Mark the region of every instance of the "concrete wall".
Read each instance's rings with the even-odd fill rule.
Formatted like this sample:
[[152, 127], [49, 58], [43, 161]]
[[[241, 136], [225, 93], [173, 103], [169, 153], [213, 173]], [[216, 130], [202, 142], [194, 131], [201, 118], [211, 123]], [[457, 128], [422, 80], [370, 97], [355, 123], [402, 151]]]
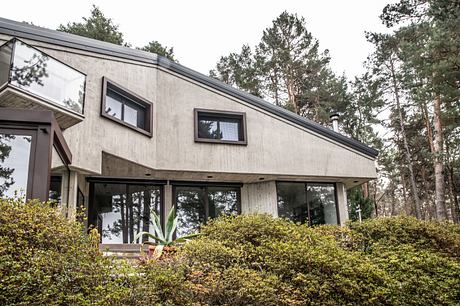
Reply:
[[274, 181], [269, 182], [256, 183], [248, 184], [244, 184], [241, 190], [241, 209], [243, 214], [260, 213], [266, 213], [278, 217], [277, 207], [277, 203], [276, 182]]

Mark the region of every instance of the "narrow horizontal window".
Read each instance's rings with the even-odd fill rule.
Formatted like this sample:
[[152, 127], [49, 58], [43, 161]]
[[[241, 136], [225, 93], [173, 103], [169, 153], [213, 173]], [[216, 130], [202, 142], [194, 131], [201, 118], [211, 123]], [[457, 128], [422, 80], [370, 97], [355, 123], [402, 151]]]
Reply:
[[246, 145], [247, 143], [245, 113], [223, 111], [207, 110], [195, 109], [195, 142], [203, 142], [237, 144], [241, 144]]
[[145, 99], [110, 81], [106, 77], [103, 80], [103, 94], [101, 115], [140, 132], [149, 136], [152, 136], [152, 104]]

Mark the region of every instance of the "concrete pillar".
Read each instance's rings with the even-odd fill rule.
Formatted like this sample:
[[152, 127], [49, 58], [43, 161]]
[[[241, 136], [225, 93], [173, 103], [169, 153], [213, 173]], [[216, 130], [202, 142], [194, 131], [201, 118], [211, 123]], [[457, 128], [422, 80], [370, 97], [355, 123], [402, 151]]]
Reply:
[[244, 184], [241, 190], [241, 206], [243, 214], [259, 213], [261, 214], [265, 213], [277, 217], [278, 215], [277, 206], [277, 202], [276, 181], [270, 181], [268, 182], [262, 182], [258, 183]]
[[61, 201], [60, 208], [61, 212], [64, 216], [70, 220], [75, 220], [76, 216], [77, 195], [78, 187], [78, 173], [74, 171], [66, 171], [62, 173], [61, 192]]
[[61, 196], [60, 203], [58, 207], [60, 212], [63, 216], [68, 217], [68, 212], [69, 192], [69, 171], [64, 171], [62, 172], [61, 181]]
[[337, 191], [336, 189], [337, 195], [337, 199], [338, 203], [337, 203], [339, 211], [339, 215], [340, 223], [341, 225], [345, 225], [345, 223], [348, 219], [348, 214], [347, 197], [347, 193], [346, 186], [342, 183], [337, 183], [336, 185]]
[[163, 220], [166, 220], [168, 214], [170, 210], [173, 205], [173, 200], [172, 185], [167, 184], [169, 185], [164, 185], [164, 194], [163, 192], [164, 197], [163, 201], [164, 203]]
[[67, 214], [67, 218], [72, 221], [76, 219], [77, 205], [78, 183], [78, 173], [75, 171], [70, 171], [69, 175], [68, 192]]

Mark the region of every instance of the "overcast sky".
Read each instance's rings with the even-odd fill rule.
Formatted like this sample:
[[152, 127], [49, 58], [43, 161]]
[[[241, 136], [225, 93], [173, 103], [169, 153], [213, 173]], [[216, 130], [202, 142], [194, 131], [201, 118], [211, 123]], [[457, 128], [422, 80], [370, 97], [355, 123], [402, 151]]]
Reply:
[[15, 20], [32, 22], [37, 25], [53, 29], [70, 21], [81, 21], [81, 17], [88, 16], [93, 3], [100, 7], [105, 15], [113, 19], [128, 42], [135, 46], [143, 46], [152, 40], [157, 40], [165, 45], [174, 47], [175, 56], [181, 64], [206, 74], [213, 68], [221, 56], [234, 52], [238, 52], [243, 44], [255, 45], [260, 40], [263, 30], [271, 25], [272, 20], [285, 10], [291, 13], [295, 13], [306, 18], [308, 30], [319, 40], [321, 50], [329, 49], [332, 60], [332, 68], [340, 75], [343, 71], [350, 78], [363, 72], [362, 63], [372, 50], [372, 46], [365, 41], [364, 31], [388, 31], [381, 23], [378, 17], [387, 3], [396, 2], [392, 0], [292, 0], [264, 1], [239, 0], [223, 1], [213, 0], [193, 1], [181, 0], [157, 1], [153, 0], [147, 1], [82, 0], [66, 1], [31, 0], [23, 1], [15, 0], [2, 3], [1, 17]]

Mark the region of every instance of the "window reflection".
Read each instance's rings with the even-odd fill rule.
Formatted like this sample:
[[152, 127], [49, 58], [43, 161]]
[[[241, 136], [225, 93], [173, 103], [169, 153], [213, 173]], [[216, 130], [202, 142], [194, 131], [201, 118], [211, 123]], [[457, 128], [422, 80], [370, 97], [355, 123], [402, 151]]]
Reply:
[[328, 224], [338, 224], [337, 215], [335, 195], [335, 189], [333, 184], [321, 184], [317, 183], [315, 184], [307, 184], [307, 195], [308, 203], [310, 211], [311, 225]]
[[67, 183], [70, 175], [69, 170], [67, 166], [58, 152], [55, 146], [53, 146], [51, 158], [50, 181], [49, 197], [49, 201], [50, 201], [56, 204], [61, 204], [63, 196], [66, 200], [68, 197], [68, 185]]
[[86, 76], [70, 67], [25, 44], [20, 41], [16, 41], [14, 46], [13, 65], [11, 69], [11, 84], [20, 88], [26, 90], [46, 99], [56, 103], [66, 108], [79, 113], [83, 113], [83, 104]]
[[198, 123], [198, 137], [200, 138], [213, 139], [233, 141], [237, 141], [242, 140], [242, 135], [240, 135], [240, 130], [241, 120], [228, 118], [213, 118], [204, 116], [200, 116]]
[[0, 197], [6, 197], [25, 196], [27, 191], [29, 167], [29, 161], [31, 149], [32, 136], [24, 135], [19, 135], [0, 133]]
[[106, 92], [105, 108], [104, 110], [106, 114], [110, 116], [118, 119], [127, 123], [131, 125], [142, 129], [146, 129], [145, 123], [146, 113], [147, 112], [146, 108], [123, 95], [110, 88]]
[[178, 220], [177, 235], [180, 236], [198, 232], [201, 225], [205, 223], [208, 218], [215, 218], [224, 215], [234, 215], [238, 214], [239, 198], [239, 187], [235, 187], [189, 186], [175, 186], [175, 193], [176, 205]]
[[199, 229], [200, 225], [204, 223], [206, 216], [205, 212], [204, 199], [204, 192], [203, 188], [199, 187], [176, 187], [176, 200], [178, 221], [177, 232], [177, 236], [181, 236], [191, 234], [197, 232]]
[[160, 186], [111, 183], [93, 183], [93, 195], [89, 220], [99, 231], [102, 235], [102, 243], [130, 243], [134, 242], [134, 237], [138, 232], [143, 231], [154, 233], [153, 227], [151, 223], [151, 212], [155, 212], [160, 215]]
[[338, 224], [336, 197], [335, 194], [335, 185], [330, 183], [297, 183], [277, 182], [278, 206], [278, 213], [279, 217], [286, 218], [296, 222], [307, 223], [311, 225], [328, 224]]
[[277, 183], [278, 203], [278, 214], [280, 217], [287, 218], [295, 222], [308, 223], [308, 210], [306, 201], [305, 188], [305, 183]]

